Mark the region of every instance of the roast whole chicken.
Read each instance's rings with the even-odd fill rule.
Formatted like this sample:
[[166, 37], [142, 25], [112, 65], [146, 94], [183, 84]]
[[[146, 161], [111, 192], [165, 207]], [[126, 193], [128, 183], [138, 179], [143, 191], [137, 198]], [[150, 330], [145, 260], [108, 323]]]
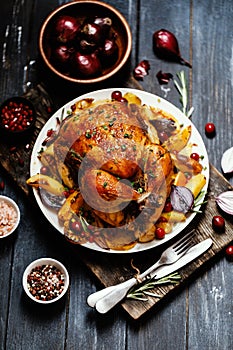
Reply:
[[[114, 100], [103, 101], [83, 100], [72, 106], [72, 112], [61, 124], [59, 130], [46, 150], [40, 155], [42, 163], [49, 168], [49, 175], [37, 174], [26, 182], [34, 187], [43, 188], [57, 196], [61, 196], [60, 187], [57, 193], [50, 188], [62, 186], [66, 196], [66, 200], [58, 210], [58, 216], [64, 227], [64, 232], [67, 238], [74, 243], [83, 244], [89, 241], [99, 245], [103, 248], [120, 250], [129, 249], [138, 242], [145, 242], [155, 239], [156, 228], [163, 226], [167, 232], [171, 229], [171, 223], [165, 217], [164, 208], [170, 195], [171, 187], [178, 178], [184, 181], [182, 185], [188, 182], [187, 172], [195, 176], [200, 174], [202, 170], [200, 163], [184, 155], [178, 156], [187, 146], [191, 131], [190, 127], [182, 129], [174, 117], [158, 110], [142, 105], [140, 100], [134, 95], [128, 94], [125, 98], [125, 103]], [[179, 220], [186, 220], [181, 212]]]

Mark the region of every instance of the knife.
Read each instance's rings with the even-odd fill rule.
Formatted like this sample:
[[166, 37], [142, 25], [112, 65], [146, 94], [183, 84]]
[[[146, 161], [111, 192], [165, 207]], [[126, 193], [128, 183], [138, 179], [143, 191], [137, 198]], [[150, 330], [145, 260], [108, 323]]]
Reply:
[[[102, 313], [106, 313], [126, 296], [129, 289], [135, 285], [136, 278], [132, 278], [124, 282], [105, 288], [92, 294], [87, 298], [87, 302], [90, 307], [95, 307], [98, 312]], [[212, 239], [208, 238], [192, 247], [188, 252], [175, 263], [171, 265], [163, 266], [156, 269], [156, 271], [150, 273], [150, 277], [155, 279], [159, 279], [166, 276], [171, 273], [178, 270], [186, 265], [195, 259], [209, 249], [213, 242]]]

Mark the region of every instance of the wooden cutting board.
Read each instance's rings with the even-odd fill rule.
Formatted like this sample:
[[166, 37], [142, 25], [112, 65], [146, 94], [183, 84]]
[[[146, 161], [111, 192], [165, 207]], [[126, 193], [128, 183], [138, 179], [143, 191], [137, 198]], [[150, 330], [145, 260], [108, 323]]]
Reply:
[[[160, 295], [160, 299], [148, 296], [148, 301], [138, 301], [127, 299], [121, 305], [133, 319], [138, 319], [153, 307], [158, 306], [167, 299], [172, 296], [175, 291], [185, 285], [187, 281], [197, 276], [198, 272], [205, 267], [208, 267], [208, 263], [230, 243], [233, 239], [233, 221], [231, 217], [222, 213], [226, 220], [226, 228], [224, 233], [220, 234], [213, 231], [211, 222], [213, 216], [221, 213], [215, 202], [215, 196], [224, 191], [233, 189], [229, 182], [211, 165], [210, 168], [210, 180], [207, 198], [207, 202], [202, 209], [202, 213], [197, 215], [193, 221], [186, 230], [196, 227], [196, 242], [200, 241], [206, 238], [211, 237], [213, 241], [213, 245], [207, 252], [190, 264], [180, 270], [181, 279], [178, 285], [161, 285], [156, 287], [153, 292]], [[29, 91], [25, 96], [33, 102], [37, 111], [37, 120], [35, 128], [32, 134], [26, 139], [18, 141], [1, 139], [0, 146], [0, 162], [2, 166], [26, 195], [31, 196], [31, 191], [26, 184], [26, 180], [29, 176], [29, 169], [31, 152], [35, 141], [41, 129], [53, 112], [53, 106], [52, 102], [42, 84]], [[77, 249], [80, 257], [94, 274], [104, 287], [121, 282], [135, 274], [135, 270], [132, 267], [132, 262], [141, 272], [155, 262], [169, 243], [167, 244], [147, 251], [134, 254], [119, 254], [112, 254], [95, 252], [79, 246], [72, 246], [72, 248]], [[132, 83], [129, 80], [126, 86], [132, 87]], [[134, 80], [133, 87], [140, 88]], [[30, 198], [34, 201], [34, 196]]]

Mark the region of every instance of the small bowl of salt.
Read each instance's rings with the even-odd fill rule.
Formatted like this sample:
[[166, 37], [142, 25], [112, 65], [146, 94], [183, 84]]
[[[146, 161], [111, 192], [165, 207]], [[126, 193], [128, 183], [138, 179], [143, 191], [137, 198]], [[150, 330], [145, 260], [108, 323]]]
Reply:
[[10, 198], [6, 196], [0, 195], [0, 239], [3, 238], [7, 237], [13, 233], [15, 231], [19, 224], [20, 220], [20, 213], [19, 208], [15, 201]]

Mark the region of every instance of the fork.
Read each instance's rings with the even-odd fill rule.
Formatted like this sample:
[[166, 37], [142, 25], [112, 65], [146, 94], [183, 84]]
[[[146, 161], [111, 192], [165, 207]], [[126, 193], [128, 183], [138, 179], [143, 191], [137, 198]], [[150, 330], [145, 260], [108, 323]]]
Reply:
[[184, 236], [179, 240], [165, 250], [162, 254], [159, 260], [140, 275], [113, 286], [107, 287], [88, 296], [87, 301], [88, 305], [92, 307], [96, 307], [97, 311], [104, 313], [108, 311], [124, 298], [127, 294], [127, 293], [135, 284], [140, 283], [160, 266], [165, 265], [173, 264], [179, 259], [194, 245], [193, 239], [194, 233], [194, 229]]

